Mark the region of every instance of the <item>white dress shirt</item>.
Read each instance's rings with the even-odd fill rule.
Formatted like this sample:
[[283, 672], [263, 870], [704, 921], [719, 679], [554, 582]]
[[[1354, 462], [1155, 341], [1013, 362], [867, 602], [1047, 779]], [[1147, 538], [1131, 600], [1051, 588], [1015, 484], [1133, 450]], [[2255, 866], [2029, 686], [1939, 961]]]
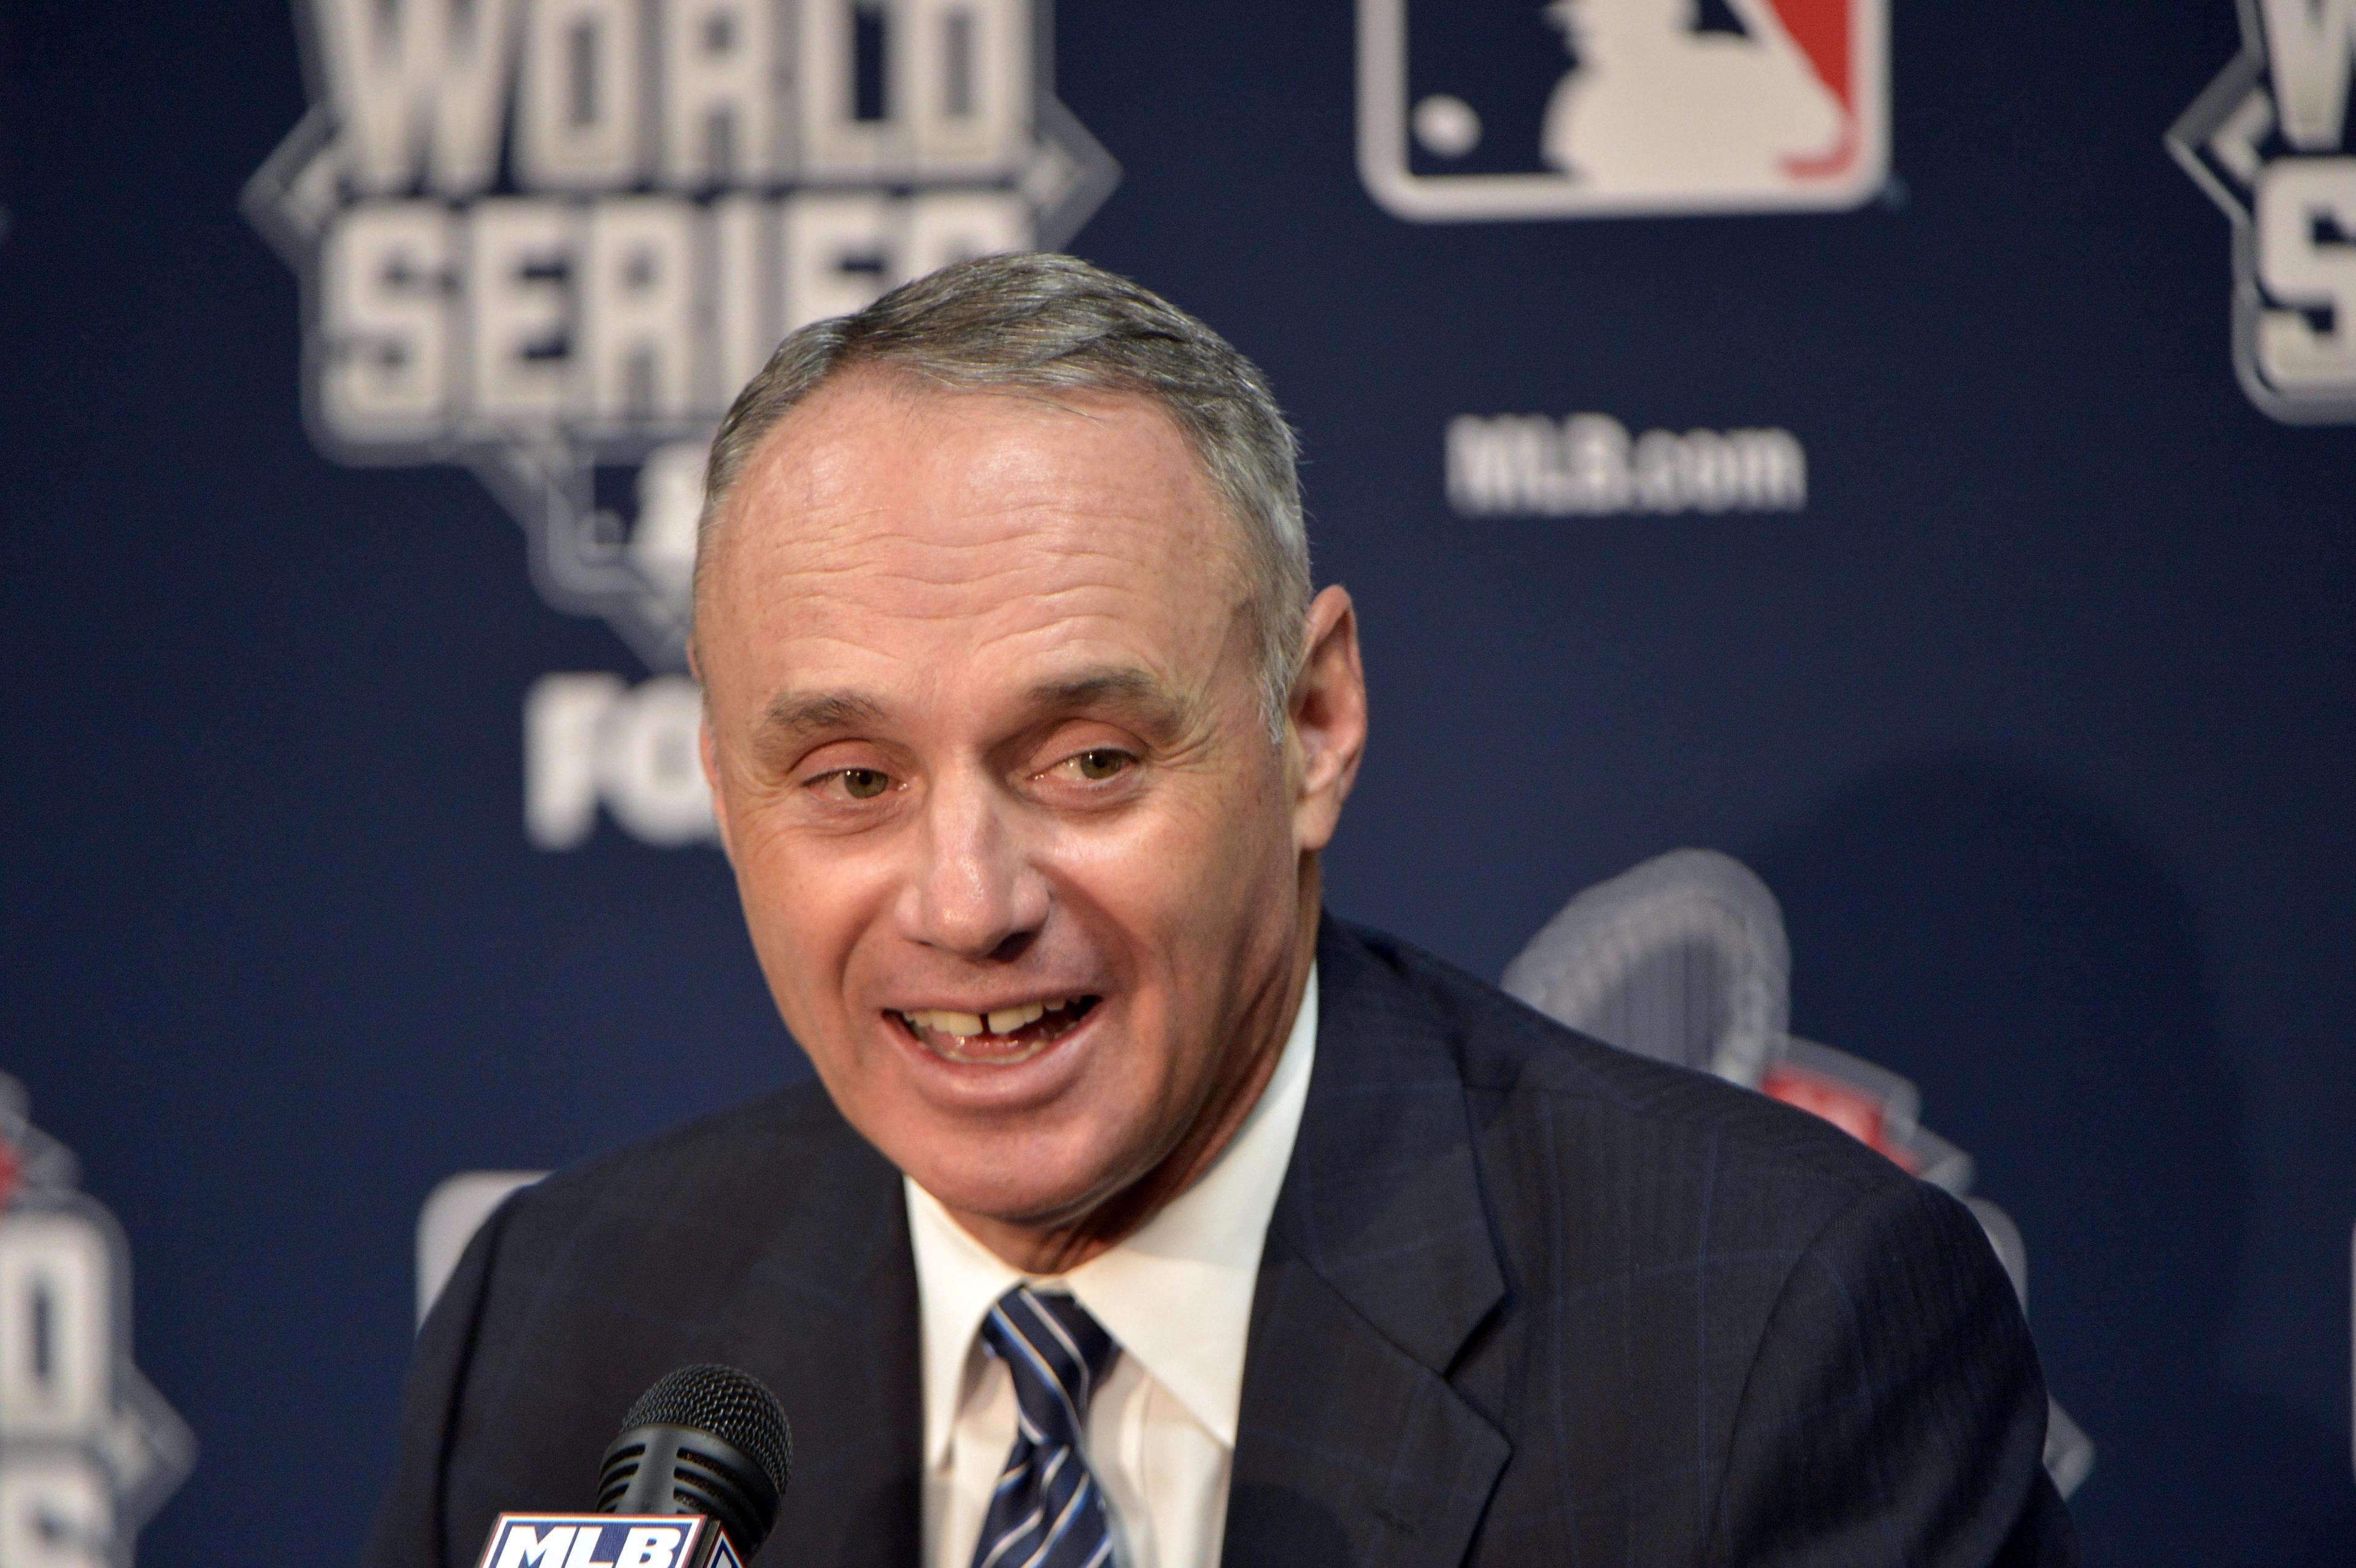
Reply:
[[928, 1568], [969, 1568], [989, 1501], [1015, 1438], [1015, 1399], [1007, 1368], [982, 1349], [978, 1330], [991, 1304], [1021, 1280], [1069, 1291], [1112, 1336], [1121, 1351], [1090, 1403], [1086, 1429], [1087, 1459], [1108, 1501], [1115, 1560], [1120, 1568], [1218, 1568], [1253, 1296], [1265, 1235], [1298, 1132], [1313, 1057], [1319, 1002], [1314, 965], [1273, 1077], [1227, 1147], [1198, 1180], [1126, 1240], [1060, 1277], [1025, 1276], [980, 1245], [926, 1190], [904, 1177], [921, 1307], [924, 1414], [923, 1560]]

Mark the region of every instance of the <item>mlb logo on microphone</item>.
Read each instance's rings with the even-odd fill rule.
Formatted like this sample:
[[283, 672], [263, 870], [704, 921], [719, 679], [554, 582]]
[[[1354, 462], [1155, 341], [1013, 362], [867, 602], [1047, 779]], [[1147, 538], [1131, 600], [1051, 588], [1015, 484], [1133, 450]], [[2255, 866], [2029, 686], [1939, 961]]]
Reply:
[[1393, 215], [1416, 221], [1468, 221], [1851, 208], [1872, 199], [1887, 183], [1889, 158], [1888, 0], [1519, 0], [1502, 5], [1440, 5], [1436, 0], [1358, 0], [1358, 163], [1367, 190]]
[[742, 1568], [724, 1537], [702, 1516], [545, 1515], [501, 1514], [480, 1559], [479, 1568]]

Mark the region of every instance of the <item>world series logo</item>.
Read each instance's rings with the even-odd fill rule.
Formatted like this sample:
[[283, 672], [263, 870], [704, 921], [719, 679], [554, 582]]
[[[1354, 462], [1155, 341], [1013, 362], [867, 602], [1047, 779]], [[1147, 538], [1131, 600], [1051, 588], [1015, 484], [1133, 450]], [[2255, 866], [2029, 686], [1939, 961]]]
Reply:
[[72, 1154], [30, 1124], [24, 1090], [0, 1074], [0, 1565], [47, 1568], [131, 1568], [137, 1531], [187, 1477], [195, 1460], [195, 1443], [187, 1429], [132, 1361], [129, 1260], [122, 1232], [105, 1208], [79, 1189]]
[[321, 450], [350, 464], [460, 464], [475, 471], [525, 528], [536, 585], [557, 608], [605, 618], [654, 670], [680, 668], [702, 454], [717, 419], [779, 337], [805, 323], [858, 308], [894, 283], [972, 254], [1062, 244], [1087, 219], [1119, 177], [1111, 160], [1054, 97], [1043, 0], [310, 0], [300, 6], [314, 106], [250, 183], [244, 207], [303, 280], [307, 421]]
[[728, 404], [782, 336], [809, 322], [858, 309], [896, 283], [972, 254], [1063, 246], [1118, 183], [1118, 166], [1054, 95], [1048, 0], [298, 0], [313, 107], [248, 185], [245, 211], [299, 275], [305, 319], [305, 421], [324, 453], [355, 464], [458, 464], [475, 472], [524, 529], [532, 580], [547, 603], [608, 622], [654, 673], [636, 684], [610, 673], [551, 673], [525, 698], [525, 833], [540, 848], [570, 848], [588, 839], [603, 808], [629, 837], [658, 846], [711, 842], [712, 810], [693, 754], [700, 700], [682, 671], [694, 543], [707, 443]]
[[2170, 152], [2227, 216], [2233, 229], [2233, 345], [2237, 375], [2254, 405], [2276, 420], [2295, 423], [2356, 422], [2356, 156], [2351, 156], [2348, 112], [2352, 58], [2356, 58], [2356, 0], [2241, 0], [2242, 51], [2166, 134]]

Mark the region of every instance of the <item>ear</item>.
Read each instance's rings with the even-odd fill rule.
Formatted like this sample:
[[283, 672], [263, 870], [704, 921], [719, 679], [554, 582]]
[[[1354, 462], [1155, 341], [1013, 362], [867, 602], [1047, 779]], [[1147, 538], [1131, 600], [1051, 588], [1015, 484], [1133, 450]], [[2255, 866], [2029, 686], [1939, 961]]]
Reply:
[[[734, 859], [728, 816], [724, 807], [716, 739], [712, 726], [707, 689], [699, 727], [698, 754], [702, 773], [706, 782], [720, 843], [723, 855], [733, 864]], [[690, 675], [702, 687], [703, 677], [696, 647], [691, 638], [686, 649]]]
[[1319, 851], [1331, 840], [1361, 761], [1367, 733], [1367, 704], [1354, 606], [1346, 590], [1333, 584], [1317, 594], [1305, 618], [1302, 663], [1288, 699], [1288, 773], [1293, 784], [1293, 824], [1297, 848]]

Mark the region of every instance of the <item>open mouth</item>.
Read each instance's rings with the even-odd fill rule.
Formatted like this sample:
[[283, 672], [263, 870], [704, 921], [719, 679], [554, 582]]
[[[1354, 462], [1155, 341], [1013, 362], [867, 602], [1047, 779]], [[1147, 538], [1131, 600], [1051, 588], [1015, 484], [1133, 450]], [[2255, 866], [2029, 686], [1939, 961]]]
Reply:
[[939, 1009], [888, 1010], [886, 1014], [927, 1051], [948, 1061], [1007, 1066], [1029, 1060], [1077, 1026], [1101, 998], [1091, 995], [1023, 1002], [983, 1015]]

